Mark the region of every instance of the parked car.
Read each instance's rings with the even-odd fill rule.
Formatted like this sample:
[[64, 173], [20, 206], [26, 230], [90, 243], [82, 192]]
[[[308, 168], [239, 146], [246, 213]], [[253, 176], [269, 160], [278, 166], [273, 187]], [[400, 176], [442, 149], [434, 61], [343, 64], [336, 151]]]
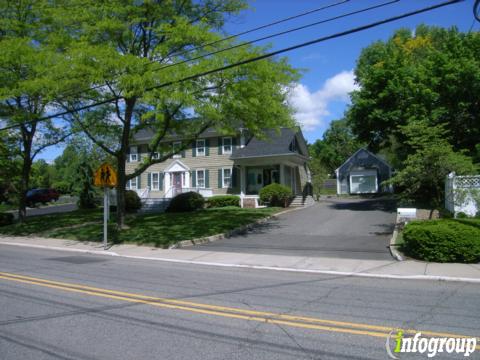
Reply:
[[26, 195], [27, 199], [27, 205], [29, 206], [33, 206], [37, 203], [40, 203], [45, 204], [52, 201], [57, 201], [59, 197], [59, 192], [54, 189], [33, 189], [28, 191]]

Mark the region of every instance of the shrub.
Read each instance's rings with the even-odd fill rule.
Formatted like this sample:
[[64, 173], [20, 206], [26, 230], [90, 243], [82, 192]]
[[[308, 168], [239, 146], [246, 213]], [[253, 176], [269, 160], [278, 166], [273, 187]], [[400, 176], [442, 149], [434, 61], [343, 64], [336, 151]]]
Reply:
[[266, 186], [260, 190], [259, 194], [261, 202], [267, 203], [271, 206], [279, 206], [286, 207], [289, 199], [292, 195], [291, 189], [288, 187], [277, 183], [273, 183]]
[[475, 263], [480, 261], [480, 228], [476, 227], [476, 224], [470, 223], [466, 220], [434, 220], [419, 222], [414, 222], [407, 224], [403, 233], [404, 245], [405, 252], [412, 257], [428, 261], [443, 262], [454, 262]]
[[217, 195], [219, 196], [214, 196], [207, 199], [207, 202], [209, 207], [222, 207], [233, 206], [240, 207], [240, 197], [235, 195]]
[[200, 194], [195, 192], [187, 192], [178, 195], [173, 198], [170, 203], [166, 211], [169, 212], [186, 212], [193, 211], [204, 207], [205, 201], [204, 197]]
[[14, 215], [11, 213], [1, 213], [0, 211], [0, 226], [9, 225], [13, 223], [14, 219]]
[[456, 214], [456, 218], [460, 219], [464, 219], [468, 218], [468, 215], [467, 214], [463, 212], [460, 212]]
[[125, 210], [128, 212], [135, 212], [141, 208], [142, 206], [141, 200], [137, 193], [135, 191], [131, 190], [127, 190], [125, 193]]

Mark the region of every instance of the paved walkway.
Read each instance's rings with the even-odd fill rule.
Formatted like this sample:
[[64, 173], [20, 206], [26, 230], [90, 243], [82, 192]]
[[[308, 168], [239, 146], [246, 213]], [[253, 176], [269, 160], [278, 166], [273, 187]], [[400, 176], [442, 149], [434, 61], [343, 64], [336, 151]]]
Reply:
[[396, 215], [395, 203], [388, 199], [357, 199], [333, 198], [324, 200], [309, 207], [280, 215], [244, 234], [235, 236], [187, 249], [190, 250], [243, 253], [305, 257], [329, 257], [347, 259], [380, 260], [392, 260], [388, 246], [393, 232]]
[[480, 264], [447, 264], [427, 263], [410, 260], [400, 262], [393, 260], [355, 259], [347, 259], [326, 257], [293, 256], [207, 251], [176, 249], [161, 249], [149, 247], [132, 245], [115, 245], [104, 251], [99, 243], [79, 242], [71, 240], [51, 239], [28, 237], [12, 237], [0, 236], [0, 246], [24, 246], [109, 255], [152, 260], [215, 266], [291, 271], [331, 274], [342, 276], [355, 276], [400, 279], [417, 279], [473, 282], [480, 283]]

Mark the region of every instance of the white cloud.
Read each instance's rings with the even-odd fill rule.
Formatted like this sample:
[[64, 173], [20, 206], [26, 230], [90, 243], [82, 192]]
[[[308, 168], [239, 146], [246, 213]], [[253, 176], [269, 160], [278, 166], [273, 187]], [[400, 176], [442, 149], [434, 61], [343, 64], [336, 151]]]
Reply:
[[349, 102], [349, 93], [359, 88], [357, 84], [355, 84], [353, 70], [350, 71], [343, 71], [326, 80], [322, 87], [317, 92], [310, 92], [307, 86], [301, 84], [297, 84], [290, 93], [289, 101], [295, 110], [295, 118], [305, 131], [312, 131], [321, 125], [323, 121], [330, 113], [328, 109], [331, 102], [336, 101], [340, 101]]

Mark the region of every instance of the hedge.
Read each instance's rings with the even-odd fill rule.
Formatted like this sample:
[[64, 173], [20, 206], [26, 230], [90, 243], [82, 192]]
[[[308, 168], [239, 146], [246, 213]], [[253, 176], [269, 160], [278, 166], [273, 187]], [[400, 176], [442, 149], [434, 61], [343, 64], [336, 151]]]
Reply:
[[259, 193], [260, 200], [265, 203], [267, 203], [271, 206], [280, 206], [285, 207], [288, 205], [288, 201], [292, 195], [292, 190], [288, 187], [277, 183], [273, 183], [266, 186], [261, 189]]
[[166, 211], [169, 212], [186, 212], [193, 211], [198, 209], [203, 208], [205, 201], [204, 197], [200, 194], [195, 192], [185, 192], [187, 193], [182, 193], [174, 197], [171, 201]]
[[479, 263], [480, 259], [480, 229], [477, 224], [466, 221], [458, 221], [454, 219], [438, 219], [440, 220], [418, 221], [413, 222], [406, 225], [403, 233], [404, 245], [404, 250], [406, 254], [414, 258], [428, 261], [441, 262]]
[[233, 206], [240, 207], [240, 197], [235, 195], [216, 195], [218, 196], [213, 196], [207, 199], [207, 203], [209, 207], [222, 207]]
[[11, 213], [0, 213], [0, 226], [9, 225], [13, 223], [14, 219], [14, 215]]
[[126, 190], [125, 195], [125, 210], [128, 212], [135, 212], [141, 208], [142, 206], [141, 200], [137, 193], [135, 191], [131, 190]]

